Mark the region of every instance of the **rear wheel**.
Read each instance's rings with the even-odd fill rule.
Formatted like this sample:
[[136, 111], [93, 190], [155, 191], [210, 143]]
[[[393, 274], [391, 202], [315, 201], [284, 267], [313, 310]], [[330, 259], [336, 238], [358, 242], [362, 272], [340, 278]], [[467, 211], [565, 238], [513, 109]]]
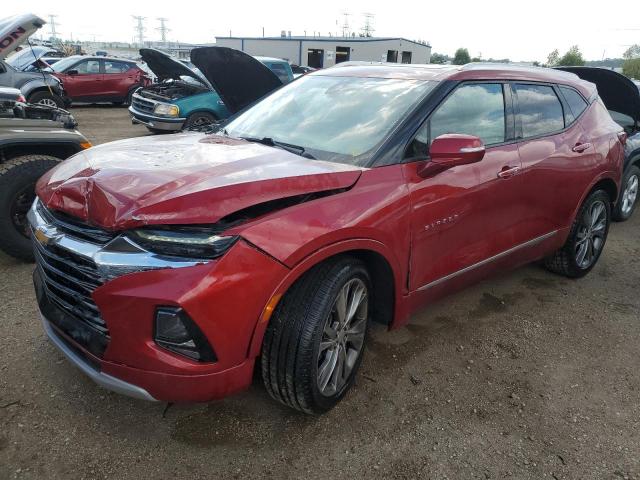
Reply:
[[545, 260], [545, 266], [551, 271], [573, 278], [578, 278], [587, 274], [596, 264], [603, 250], [607, 237], [611, 219], [611, 201], [607, 193], [601, 189], [591, 193], [583, 203], [574, 222], [570, 233], [564, 246]]
[[58, 95], [47, 90], [39, 91], [32, 94], [28, 97], [28, 103], [37, 104], [48, 106], [56, 108], [65, 108], [64, 100]]
[[35, 184], [42, 175], [59, 163], [60, 159], [51, 156], [41, 155], [27, 155], [15, 158], [0, 167], [0, 233], [0, 249], [6, 253], [16, 258], [27, 261], [33, 261], [33, 254], [30, 239], [30, 230], [26, 216], [35, 198]]
[[636, 207], [639, 195], [640, 185], [640, 169], [636, 166], [632, 166], [625, 175], [622, 182], [621, 194], [613, 213], [614, 220], [621, 222], [628, 220], [632, 215]]
[[293, 285], [278, 305], [263, 340], [262, 364], [262, 376], [267, 390], [273, 398], [288, 406], [306, 413], [317, 414], [327, 411], [340, 401], [352, 385], [361, 362], [368, 326], [371, 285], [367, 270], [361, 262], [350, 257], [339, 257], [313, 268]]

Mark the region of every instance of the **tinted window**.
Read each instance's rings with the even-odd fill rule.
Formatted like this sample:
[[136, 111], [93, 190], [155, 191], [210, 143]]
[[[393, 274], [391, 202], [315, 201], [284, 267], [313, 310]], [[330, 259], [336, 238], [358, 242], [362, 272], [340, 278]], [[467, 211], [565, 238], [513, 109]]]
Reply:
[[105, 61], [105, 73], [110, 74], [123, 73], [130, 69], [130, 64], [124, 62], [112, 61]]
[[565, 112], [565, 118], [567, 125], [573, 122], [586, 108], [588, 104], [583, 98], [583, 97], [574, 90], [570, 88], [560, 87], [563, 95], [570, 108], [570, 111]]
[[523, 138], [527, 138], [551, 133], [562, 130], [565, 126], [564, 122], [562, 106], [552, 87], [541, 85], [515, 85], [519, 107]]
[[288, 72], [284, 65], [275, 63], [271, 63], [269, 67], [278, 77], [283, 83], [287, 83], [290, 80]]
[[81, 62], [70, 70], [77, 70], [79, 74], [99, 74], [99, 60], [89, 60], [87, 61]]

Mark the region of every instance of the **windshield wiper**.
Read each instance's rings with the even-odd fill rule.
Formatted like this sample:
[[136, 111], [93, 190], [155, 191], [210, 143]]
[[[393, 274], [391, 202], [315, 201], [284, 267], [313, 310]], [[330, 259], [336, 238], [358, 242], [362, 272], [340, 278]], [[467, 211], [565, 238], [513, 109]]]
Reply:
[[282, 149], [309, 159], [315, 159], [315, 157], [307, 152], [304, 147], [283, 142], [276, 141], [269, 137], [256, 138], [254, 137], [239, 137], [247, 141], [261, 144]]

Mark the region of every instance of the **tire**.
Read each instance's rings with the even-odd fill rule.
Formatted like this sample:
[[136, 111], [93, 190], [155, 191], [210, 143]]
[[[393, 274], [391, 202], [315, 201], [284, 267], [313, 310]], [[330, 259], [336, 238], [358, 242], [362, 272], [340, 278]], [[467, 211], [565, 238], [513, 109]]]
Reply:
[[597, 262], [605, 246], [611, 220], [611, 200], [608, 194], [603, 190], [596, 190], [589, 195], [580, 208], [564, 246], [544, 261], [546, 268], [551, 271], [572, 278], [580, 278], [590, 272]]
[[634, 165], [629, 168], [627, 173], [624, 176], [621, 185], [621, 190], [620, 197], [613, 211], [613, 219], [618, 222], [623, 222], [629, 219], [632, 215], [638, 202], [638, 198], [640, 197], [640, 168]]
[[205, 112], [196, 112], [188, 116], [183, 126], [184, 130], [194, 127], [203, 127], [215, 123], [217, 120], [215, 116], [209, 113]]
[[[363, 263], [351, 257], [344, 256], [332, 259], [313, 268], [299, 279], [290, 289], [277, 306], [263, 339], [262, 352], [262, 377], [268, 393], [276, 400], [290, 407], [309, 414], [319, 414], [328, 411], [340, 401], [352, 385], [363, 356], [364, 346], [368, 330], [371, 284], [369, 275]], [[350, 336], [339, 326], [337, 300], [340, 293], [347, 292], [354, 293], [363, 289], [364, 295], [351, 321], [346, 322], [354, 333]], [[334, 370], [330, 370], [331, 364], [335, 365]]]
[[47, 90], [42, 91], [38, 91], [29, 96], [28, 103], [37, 104], [42, 104], [50, 106], [54, 106], [54, 105], [58, 108], [65, 108], [64, 100], [58, 95]]
[[26, 217], [26, 213], [35, 197], [35, 183], [45, 173], [58, 164], [61, 160], [55, 157], [43, 155], [27, 155], [15, 158], [0, 166], [0, 233], [0, 249], [9, 255], [24, 261], [33, 261], [33, 254]]

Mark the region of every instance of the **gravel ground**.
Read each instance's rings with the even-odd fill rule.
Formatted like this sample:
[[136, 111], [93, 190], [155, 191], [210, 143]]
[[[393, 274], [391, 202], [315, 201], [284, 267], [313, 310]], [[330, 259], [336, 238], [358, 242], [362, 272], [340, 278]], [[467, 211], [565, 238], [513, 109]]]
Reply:
[[[629, 223], [613, 225], [601, 262], [588, 277], [575, 282], [551, 274], [533, 265], [485, 282], [435, 304], [414, 317], [408, 327], [390, 333], [376, 327], [371, 335], [356, 387], [335, 410], [319, 418], [306, 417], [270, 401], [257, 375], [251, 390], [226, 400], [207, 404], [170, 406], [133, 400], [100, 389], [69, 364], [46, 339], [39, 323], [31, 280], [32, 267], [0, 256], [0, 469], [0, 478], [119, 478], [325, 478], [338, 475], [354, 478], [423, 478], [640, 479], [640, 297], [637, 292], [640, 281], [639, 213]], [[147, 133], [143, 127], [130, 126], [125, 108], [75, 108], [81, 129], [94, 143]]]

